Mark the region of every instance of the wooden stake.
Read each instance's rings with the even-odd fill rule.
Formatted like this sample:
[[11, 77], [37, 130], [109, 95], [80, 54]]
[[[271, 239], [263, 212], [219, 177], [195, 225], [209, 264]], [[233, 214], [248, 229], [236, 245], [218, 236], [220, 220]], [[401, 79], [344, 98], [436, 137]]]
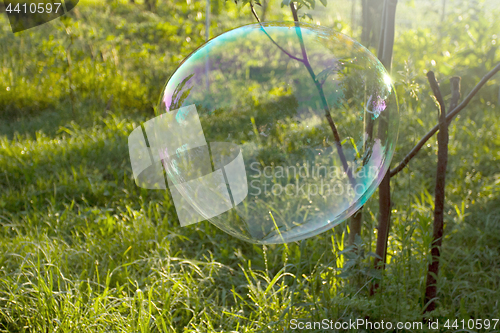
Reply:
[[[440, 254], [444, 229], [444, 214], [446, 173], [448, 158], [448, 144], [449, 138], [447, 117], [443, 98], [433, 72], [431, 70], [427, 75], [431, 87], [440, 107], [439, 114], [438, 152], [437, 174], [436, 174], [435, 197], [434, 219], [433, 232], [433, 240], [431, 250], [432, 259], [429, 264], [426, 283], [425, 302], [425, 307], [424, 312], [431, 312], [436, 308], [437, 290], [437, 280], [439, 272], [439, 266]], [[451, 79], [452, 95], [451, 108], [457, 105], [460, 94], [460, 78], [455, 77]]]

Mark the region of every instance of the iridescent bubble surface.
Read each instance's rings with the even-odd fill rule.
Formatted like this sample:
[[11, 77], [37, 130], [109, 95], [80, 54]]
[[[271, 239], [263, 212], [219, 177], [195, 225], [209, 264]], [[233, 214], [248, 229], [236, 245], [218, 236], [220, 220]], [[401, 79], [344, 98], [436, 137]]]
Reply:
[[166, 123], [176, 123], [182, 130], [171, 130], [177, 143], [159, 151], [179, 214], [180, 200], [197, 214], [233, 236], [255, 243], [281, 243], [299, 240], [316, 235], [335, 226], [356, 212], [374, 192], [387, 170], [394, 151], [398, 130], [398, 108], [396, 95], [388, 74], [373, 54], [351, 38], [329, 29], [318, 26], [285, 22], [247, 25], [225, 33], [209, 41], [190, 55], [171, 76], [162, 93], [159, 107]]

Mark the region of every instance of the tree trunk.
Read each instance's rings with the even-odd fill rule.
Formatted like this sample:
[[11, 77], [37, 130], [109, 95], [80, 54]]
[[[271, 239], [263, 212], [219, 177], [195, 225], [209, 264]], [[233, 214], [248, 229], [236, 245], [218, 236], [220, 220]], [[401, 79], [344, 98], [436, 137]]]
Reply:
[[144, 0], [144, 4], [145, 4], [147, 10], [153, 12], [157, 11], [156, 10], [157, 0]]
[[367, 48], [371, 47], [376, 46], [379, 40], [380, 36], [378, 33], [382, 26], [384, 20], [377, 20], [377, 18], [382, 17], [382, 13], [384, 4], [384, 0], [362, 0], [362, 26], [361, 43]]
[[[429, 264], [426, 283], [425, 302], [425, 308], [424, 312], [430, 312], [436, 309], [437, 287], [437, 280], [439, 272], [439, 265], [444, 225], [445, 182], [446, 180], [446, 173], [448, 158], [448, 143], [449, 139], [448, 126], [444, 104], [438, 85], [433, 72], [428, 72], [429, 81], [433, 91], [440, 105], [438, 141], [438, 158], [436, 179], [435, 192], [434, 224], [433, 227], [433, 239], [431, 251], [432, 258]], [[460, 94], [460, 78], [455, 77], [451, 79], [452, 93], [452, 100], [450, 108], [452, 110], [456, 107]]]
[[266, 17], [269, 4], [269, 2], [272, 0], [263, 0], [262, 3], [262, 10], [261, 19], [264, 23], [266, 21]]
[[[383, 269], [386, 262], [387, 244], [390, 225], [391, 199], [390, 182], [390, 167], [379, 186], [379, 223], [378, 227], [376, 251], [377, 256], [374, 260], [374, 267]], [[378, 58], [389, 73], [391, 70], [394, 39], [395, 20], [397, 0], [386, 0], [384, 4], [383, 17], [379, 43]], [[387, 135], [388, 125], [388, 121], [385, 113], [380, 117], [379, 132], [379, 137], [383, 138]], [[371, 291], [372, 295], [378, 287], [378, 284], [373, 284]], [[384, 265], [380, 265], [381, 260]]]
[[355, 236], [361, 234], [362, 218], [362, 206], [350, 219], [349, 241], [348, 245], [353, 245], [355, 240]]
[[[372, 6], [367, 3], [368, 0], [362, 0], [363, 10], [363, 21], [362, 40], [364, 38], [368, 39], [372, 36], [376, 35], [377, 28], [372, 24], [372, 20], [371, 15], [367, 14], [372, 10], [368, 9]], [[350, 218], [349, 241], [348, 246], [353, 245], [356, 235], [360, 235], [362, 226], [362, 221], [363, 207], [362, 207]], [[368, 117], [366, 121], [366, 125], [365, 127], [366, 131], [367, 141], [371, 141], [373, 134], [373, 120]], [[352, 25], [354, 25], [355, 5], [355, 1], [354, 1], [351, 9], [352, 21]], [[369, 41], [362, 43], [366, 46], [369, 47]], [[351, 28], [355, 31], [353, 26]], [[377, 0], [374, 2], [380, 2]], [[372, 0], [370, 4], [374, 1]]]

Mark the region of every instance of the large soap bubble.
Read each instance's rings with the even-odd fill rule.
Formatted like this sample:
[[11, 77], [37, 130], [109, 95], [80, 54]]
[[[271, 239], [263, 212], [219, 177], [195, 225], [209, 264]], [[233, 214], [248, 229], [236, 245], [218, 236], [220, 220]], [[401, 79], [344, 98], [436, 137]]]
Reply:
[[333, 30], [314, 25], [289, 23], [265, 23], [244, 26], [225, 33], [209, 41], [190, 55], [173, 74], [164, 88], [160, 101], [161, 121], [145, 123], [145, 132], [154, 134], [157, 144], [150, 144], [152, 151], [156, 150], [166, 170], [168, 182], [181, 224], [185, 225], [206, 219], [231, 235], [255, 243], [281, 243], [299, 240], [316, 235], [342, 222], [358, 210], [374, 192], [387, 170], [394, 151], [398, 128], [398, 108], [396, 95], [387, 72], [374, 55], [354, 40]]

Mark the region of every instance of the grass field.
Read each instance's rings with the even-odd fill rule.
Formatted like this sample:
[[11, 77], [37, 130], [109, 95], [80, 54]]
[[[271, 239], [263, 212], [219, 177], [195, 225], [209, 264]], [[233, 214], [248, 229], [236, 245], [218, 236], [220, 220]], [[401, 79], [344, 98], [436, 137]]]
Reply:
[[[257, 332], [294, 331], [291, 320], [318, 321], [324, 320], [345, 321], [368, 318], [372, 321], [421, 322], [425, 282], [432, 232], [433, 194], [437, 146], [434, 138], [393, 182], [393, 206], [387, 271], [380, 277], [370, 270], [372, 258], [365, 255], [341, 254], [349, 234], [345, 223], [314, 238], [284, 245], [256, 246], [229, 236], [206, 221], [181, 229], [168, 191], [143, 190], [135, 186], [128, 156], [127, 137], [136, 126], [153, 117], [161, 88], [181, 60], [204, 41], [204, 1], [168, 1], [153, 14], [136, 5], [113, 2], [94, 3], [82, 1], [70, 16], [13, 36], [5, 16], [0, 17], [0, 332]], [[500, 157], [499, 76], [495, 77], [450, 126], [450, 158], [448, 168], [445, 226], [437, 311], [432, 314], [444, 324], [447, 319], [500, 319]], [[469, 92], [484, 74], [500, 61], [498, 12], [455, 7], [444, 24], [401, 32], [395, 44], [393, 76], [400, 100], [401, 124], [395, 163], [437, 122], [437, 110], [423, 70], [434, 70], [449, 101], [449, 76], [461, 75], [463, 95]], [[247, 7], [241, 13], [232, 2], [221, 3], [221, 13], [213, 19], [213, 34], [252, 21]], [[374, 251], [378, 210], [376, 194], [365, 206], [362, 239], [356, 244], [366, 252]], [[269, 18], [286, 19], [290, 15], [274, 1]], [[368, 286], [375, 279], [380, 280], [380, 291], [369, 297]], [[500, 332], [500, 323], [496, 327], [485, 331]], [[341, 23], [345, 33], [350, 31], [347, 23]]]

